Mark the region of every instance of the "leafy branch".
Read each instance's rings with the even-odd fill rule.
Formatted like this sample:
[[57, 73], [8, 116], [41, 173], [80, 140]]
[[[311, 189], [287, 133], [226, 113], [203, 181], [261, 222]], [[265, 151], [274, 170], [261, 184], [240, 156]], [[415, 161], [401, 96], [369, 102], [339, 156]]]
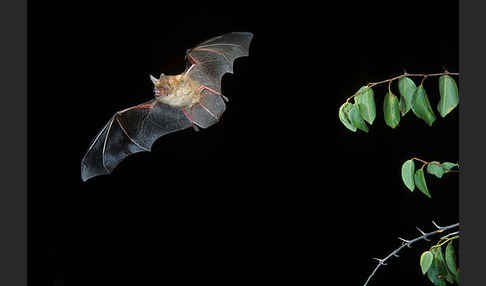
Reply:
[[[437, 286], [446, 286], [446, 281], [452, 284], [455, 282], [459, 284], [459, 269], [457, 268], [455, 251], [453, 244], [453, 240], [459, 239], [459, 231], [457, 231], [442, 237], [437, 244], [433, 246], [427, 251], [423, 252], [420, 258], [420, 265], [423, 275], [427, 274], [430, 281]], [[447, 244], [444, 254], [441, 247], [446, 244]]]
[[[422, 77], [422, 83], [428, 77], [433, 77], [445, 75], [459, 75], [459, 73], [453, 73], [447, 71], [447, 70], [441, 73], [436, 73], [428, 74], [416, 73], [410, 74], [405, 71], [402, 75], [396, 76], [389, 79], [383, 80], [384, 81], [374, 82], [368, 83], [365, 87], [369, 88], [386, 83], [389, 83], [389, 87], [392, 81], [398, 80], [404, 77]], [[353, 97], [357, 96], [363, 92], [365, 90], [360, 90], [354, 94], [346, 99], [346, 102], [349, 102]]]
[[[400, 246], [391, 252], [383, 259], [373, 258], [378, 261], [378, 263], [364, 284], [364, 286], [367, 286], [371, 279], [375, 274], [380, 267], [387, 265], [386, 262], [392, 257], [398, 257], [398, 254], [403, 248], [408, 247], [410, 248], [412, 244], [422, 240], [429, 240], [428, 238], [437, 234], [446, 232], [458, 227], [459, 227], [459, 223], [454, 224], [447, 226], [441, 226], [437, 225], [433, 220], [432, 222], [437, 230], [427, 233], [424, 232], [417, 227], [417, 228], [421, 235], [413, 239], [409, 240], [404, 239], [399, 237], [398, 239], [403, 243]], [[431, 248], [437, 248], [437, 245]], [[453, 232], [456, 234], [459, 232]]]
[[[405, 72], [401, 75], [384, 80], [370, 83], [362, 87], [354, 94], [346, 99], [345, 103], [339, 108], [338, 114], [341, 121], [349, 130], [355, 132], [359, 129], [365, 132], [369, 132], [367, 124], [372, 125], [376, 117], [376, 108], [373, 87], [388, 83], [388, 91], [385, 96], [383, 106], [385, 123], [392, 128], [396, 128], [400, 121], [401, 117], [405, 116], [411, 109], [418, 118], [424, 120], [430, 127], [436, 119], [426, 92], [423, 86], [424, 79], [431, 77], [439, 77], [439, 87], [440, 99], [437, 108], [443, 118], [457, 106], [459, 101], [457, 84], [451, 76], [456, 76], [460, 73], [453, 73], [446, 71], [440, 73], [425, 74], [419, 73], [409, 73]], [[392, 83], [398, 80], [398, 87], [400, 95], [400, 100], [392, 91]], [[411, 77], [423, 77], [418, 88]], [[351, 99], [354, 99], [354, 103], [350, 103]]]
[[[400, 75], [381, 81], [369, 83], [363, 86], [340, 106], [338, 114], [340, 120], [346, 128], [354, 132], [361, 130], [365, 132], [369, 131], [367, 124], [372, 125], [376, 117], [376, 107], [373, 88], [379, 85], [388, 84], [388, 89], [383, 101], [384, 121], [389, 127], [396, 128], [402, 118], [411, 110], [419, 118], [431, 127], [437, 118], [432, 108], [423, 84], [428, 77], [438, 77], [440, 99], [437, 105], [437, 110], [443, 118], [458, 106], [459, 100], [457, 84], [451, 76], [458, 76], [460, 73], [451, 73], [446, 70], [442, 73], [422, 74], [410, 74], [406, 72]], [[421, 255], [420, 264], [423, 275], [427, 274], [430, 281], [436, 286], [446, 286], [446, 281], [450, 283], [459, 283], [459, 270], [456, 266], [454, 249], [452, 242], [459, 238], [459, 230], [447, 234], [440, 238], [439, 242]], [[450, 162], [427, 161], [414, 157], [403, 163], [401, 172], [403, 182], [410, 191], [414, 191], [415, 187], [431, 199], [425, 179], [425, 173], [433, 175], [440, 179], [445, 174], [459, 171], [455, 167], [459, 168], [459, 164]], [[368, 278], [364, 285], [366, 286], [379, 268], [383, 265], [393, 256], [398, 257], [398, 253], [406, 246], [410, 248], [413, 243], [427, 239], [433, 235], [446, 232], [459, 227], [459, 223], [444, 227], [438, 226], [434, 221], [433, 225], [438, 229], [428, 234], [417, 228], [422, 235], [411, 240], [400, 238], [402, 245], [390, 253], [383, 259], [375, 258], [379, 263]], [[398, 81], [399, 98], [392, 92], [392, 83]], [[410, 78], [422, 77], [419, 86]], [[415, 170], [415, 161], [423, 164]], [[447, 244], [444, 257], [442, 251], [442, 246]]]
[[[459, 171], [452, 168], [459, 167], [459, 164], [450, 162], [445, 162], [441, 163], [437, 161], [428, 162], [419, 158], [414, 157], [404, 162], [402, 166], [401, 172], [402, 180], [408, 189], [413, 192], [416, 186], [423, 193], [430, 198], [431, 198], [425, 179], [425, 174], [424, 169], [430, 174], [440, 178], [445, 174], [453, 172], [457, 172]], [[415, 171], [415, 165], [414, 160], [422, 163], [421, 167]]]

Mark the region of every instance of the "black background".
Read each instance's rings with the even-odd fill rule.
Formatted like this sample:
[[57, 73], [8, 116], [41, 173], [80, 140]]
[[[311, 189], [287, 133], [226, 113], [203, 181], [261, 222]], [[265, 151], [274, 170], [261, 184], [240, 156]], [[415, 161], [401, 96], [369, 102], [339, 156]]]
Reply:
[[[446, 175], [442, 180], [427, 177], [433, 200], [419, 193], [409, 193], [400, 181], [400, 168], [404, 161], [414, 156], [429, 160], [458, 161], [458, 111], [437, 120], [432, 129], [409, 112], [395, 131], [385, 126], [381, 106], [386, 87], [376, 87], [377, 118], [369, 134], [349, 132], [339, 121], [336, 112], [345, 99], [367, 82], [380, 81], [406, 71], [432, 73], [444, 70], [458, 71], [458, 15], [456, 2], [409, 2], [395, 5], [346, 3], [320, 6], [304, 5], [272, 6], [246, 2], [231, 2], [223, 5], [153, 2], [122, 3], [113, 1], [55, 2], [43, 3], [30, 1], [29, 6], [29, 96], [28, 100], [29, 270], [30, 285], [113, 285], [123, 282], [142, 284], [180, 284], [209, 282], [216, 285], [298, 283], [322, 283], [334, 277], [347, 284], [363, 284], [374, 266], [371, 257], [382, 257], [399, 245], [397, 236], [411, 238], [417, 235], [416, 225], [427, 231], [432, 230], [431, 219], [445, 225], [457, 222], [458, 174]], [[151, 153], [138, 153], [124, 160], [112, 175], [97, 177], [85, 183], [80, 180], [80, 161], [91, 140], [115, 112], [150, 99], [153, 91], [148, 74], [177, 74], [184, 70], [184, 51], [202, 41], [230, 31], [251, 31], [254, 35], [249, 57], [237, 59], [234, 74], [223, 77], [223, 92], [230, 100], [222, 120], [216, 125], [197, 133], [190, 129], [166, 136], [155, 143]], [[419, 273], [418, 256], [429, 244], [423, 243], [406, 252], [379, 271], [372, 281], [373, 285], [430, 283]], [[438, 78], [429, 78], [424, 82], [434, 109], [438, 101]]]

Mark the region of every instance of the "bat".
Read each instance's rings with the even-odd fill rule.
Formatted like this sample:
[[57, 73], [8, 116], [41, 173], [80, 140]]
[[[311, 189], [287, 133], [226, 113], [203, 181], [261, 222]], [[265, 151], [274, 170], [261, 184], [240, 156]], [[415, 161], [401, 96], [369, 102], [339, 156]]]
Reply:
[[93, 140], [81, 161], [81, 179], [85, 181], [96, 176], [110, 174], [120, 162], [130, 155], [138, 152], [151, 151], [152, 145], [157, 139], [164, 135], [192, 127], [198, 132], [198, 127], [207, 128], [218, 122], [225, 110], [228, 99], [221, 93], [221, 81], [224, 73], [233, 73], [233, 63], [237, 58], [249, 55], [249, 47], [254, 34], [246, 32], [234, 32], [215, 37], [199, 44], [195, 47], [186, 51], [186, 67], [183, 73], [176, 75], [166, 75], [162, 73], [158, 79], [150, 74], [150, 78], [153, 84], [154, 98], [144, 103], [116, 112]]

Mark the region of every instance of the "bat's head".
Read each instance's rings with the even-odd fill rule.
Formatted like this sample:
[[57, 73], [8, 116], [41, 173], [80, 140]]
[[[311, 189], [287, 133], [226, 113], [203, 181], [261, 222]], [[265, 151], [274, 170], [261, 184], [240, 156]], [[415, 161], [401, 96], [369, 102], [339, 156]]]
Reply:
[[154, 92], [156, 97], [165, 96], [167, 96], [169, 91], [169, 82], [167, 76], [166, 76], [162, 73], [159, 79], [155, 78], [154, 76], [150, 75], [150, 78], [154, 85]]

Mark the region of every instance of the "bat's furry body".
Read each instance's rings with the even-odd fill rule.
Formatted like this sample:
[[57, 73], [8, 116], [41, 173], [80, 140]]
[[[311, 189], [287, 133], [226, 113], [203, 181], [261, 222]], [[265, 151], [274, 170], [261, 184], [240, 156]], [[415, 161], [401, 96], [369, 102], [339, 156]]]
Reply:
[[218, 122], [225, 109], [225, 102], [226, 98], [221, 92], [221, 80], [224, 73], [233, 73], [233, 63], [236, 58], [249, 55], [249, 46], [253, 36], [251, 33], [230, 33], [209, 39], [186, 52], [187, 67], [183, 74], [167, 76], [163, 74], [158, 79], [151, 76], [154, 87], [155, 99], [145, 103], [125, 109], [116, 113], [94, 139], [81, 163], [81, 174], [83, 181], [95, 176], [111, 173], [114, 168], [126, 157], [137, 152], [150, 151], [153, 143], [160, 137], [166, 134], [191, 127], [198, 127], [206, 128]]
[[161, 75], [160, 80], [154, 80], [154, 88], [157, 100], [162, 103], [181, 108], [190, 108], [195, 105], [199, 103], [201, 98], [201, 84], [192, 79], [185, 74], [173, 76], [169, 76]]

